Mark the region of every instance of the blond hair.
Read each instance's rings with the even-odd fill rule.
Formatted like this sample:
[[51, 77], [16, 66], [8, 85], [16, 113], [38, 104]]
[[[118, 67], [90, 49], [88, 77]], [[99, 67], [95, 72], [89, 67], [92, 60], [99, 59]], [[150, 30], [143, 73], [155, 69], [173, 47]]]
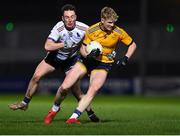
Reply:
[[109, 7], [104, 7], [101, 11], [101, 18], [107, 19], [111, 19], [115, 21], [117, 21], [118, 17], [117, 13], [114, 11], [115, 10]]

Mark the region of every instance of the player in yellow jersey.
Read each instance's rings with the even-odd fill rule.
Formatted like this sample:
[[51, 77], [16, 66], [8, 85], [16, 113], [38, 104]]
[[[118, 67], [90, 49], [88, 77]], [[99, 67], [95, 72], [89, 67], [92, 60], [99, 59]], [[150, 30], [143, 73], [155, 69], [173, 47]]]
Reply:
[[[84, 112], [87, 107], [92, 101], [94, 97], [98, 91], [103, 85], [107, 77], [108, 73], [111, 68], [114, 61], [114, 59], [113, 54], [119, 41], [123, 42], [128, 48], [127, 52], [123, 58], [116, 62], [119, 66], [127, 64], [128, 60], [133, 54], [136, 48], [136, 44], [135, 43], [129, 35], [122, 29], [115, 25], [116, 20], [117, 21], [118, 17], [116, 13], [112, 8], [108, 7], [104, 7], [101, 11], [101, 22], [97, 23], [89, 28], [85, 34], [85, 38], [82, 45], [80, 50], [81, 54], [81, 57], [71, 70], [61, 85], [56, 95], [55, 101], [58, 101], [62, 94], [68, 90], [76, 81], [82, 77], [87, 73], [91, 74], [90, 75], [90, 81], [88, 89], [86, 94], [80, 101], [77, 108], [75, 110], [71, 117], [66, 121], [67, 124], [71, 124], [75, 123], [79, 124], [78, 118], [79, 118], [82, 112]], [[86, 50], [86, 45], [88, 45], [91, 41], [95, 41], [99, 42], [102, 46], [102, 52], [101, 54], [99, 49], [95, 49], [93, 50], [88, 54]]]

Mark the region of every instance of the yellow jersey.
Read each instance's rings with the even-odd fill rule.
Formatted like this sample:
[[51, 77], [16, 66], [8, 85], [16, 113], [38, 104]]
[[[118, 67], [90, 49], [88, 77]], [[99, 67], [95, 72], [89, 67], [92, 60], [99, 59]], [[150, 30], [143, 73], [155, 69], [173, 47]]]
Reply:
[[127, 46], [131, 44], [133, 40], [132, 39], [123, 29], [118, 27], [119, 26], [114, 26], [114, 29], [110, 32], [103, 31], [100, 27], [100, 22], [99, 22], [89, 27], [89, 28], [86, 33], [84, 38], [83, 43], [87, 45], [88, 44], [92, 41], [96, 41], [100, 43], [101, 44], [103, 49], [102, 50], [102, 55], [96, 58], [96, 60], [107, 63], [111, 63], [115, 61], [111, 59], [109, 59], [107, 55], [112, 53], [116, 48], [116, 46], [120, 40], [122, 42]]

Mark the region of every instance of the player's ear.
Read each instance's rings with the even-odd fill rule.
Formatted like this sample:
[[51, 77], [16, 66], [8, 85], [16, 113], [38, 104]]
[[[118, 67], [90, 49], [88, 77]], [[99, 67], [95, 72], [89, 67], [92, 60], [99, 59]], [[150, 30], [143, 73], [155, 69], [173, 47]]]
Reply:
[[104, 18], [101, 18], [101, 23], [103, 24], [105, 20]]

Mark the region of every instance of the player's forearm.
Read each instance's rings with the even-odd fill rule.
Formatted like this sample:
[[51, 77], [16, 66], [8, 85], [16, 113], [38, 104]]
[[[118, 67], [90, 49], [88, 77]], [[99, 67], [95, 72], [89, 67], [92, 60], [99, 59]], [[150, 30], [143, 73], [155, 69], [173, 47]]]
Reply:
[[86, 50], [86, 46], [84, 45], [82, 45], [80, 49], [80, 52], [82, 56], [86, 58], [86, 57], [88, 54]]
[[127, 56], [129, 58], [132, 56], [136, 49], [136, 45], [134, 41], [128, 48], [127, 53], [124, 55]]
[[52, 41], [47, 40], [45, 44], [45, 50], [48, 51], [53, 51], [64, 47], [64, 43], [56, 43]]

